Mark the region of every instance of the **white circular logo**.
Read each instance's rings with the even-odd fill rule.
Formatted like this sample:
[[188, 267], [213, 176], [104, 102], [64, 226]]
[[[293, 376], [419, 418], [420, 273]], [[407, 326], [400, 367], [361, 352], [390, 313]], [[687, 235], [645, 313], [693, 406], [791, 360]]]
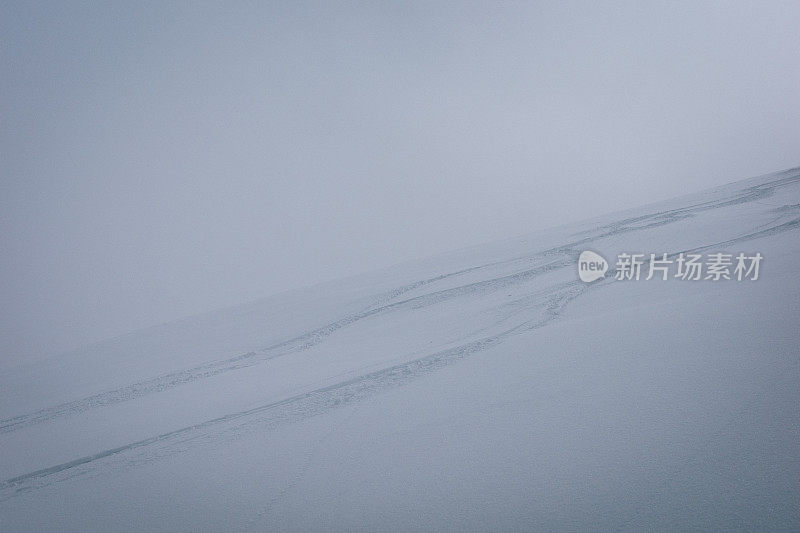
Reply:
[[592, 251], [587, 250], [581, 253], [578, 260], [578, 273], [581, 280], [588, 283], [604, 277], [605, 274], [608, 269], [608, 263], [602, 256]]

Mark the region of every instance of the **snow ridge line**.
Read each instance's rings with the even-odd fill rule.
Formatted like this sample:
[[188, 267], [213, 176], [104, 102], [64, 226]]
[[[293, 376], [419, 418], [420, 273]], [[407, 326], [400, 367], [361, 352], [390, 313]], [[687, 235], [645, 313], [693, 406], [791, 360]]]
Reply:
[[[148, 450], [153, 444], [164, 443], [166, 448], [178, 438], [199, 432], [211, 437], [210, 430], [218, 426], [244, 419], [242, 426], [264, 423], [290, 423], [356, 401], [383, 390], [406, 383], [417, 377], [444, 367], [503, 342], [510, 337], [540, 328], [559, 318], [565, 307], [573, 300], [591, 289], [615, 282], [611, 277], [592, 284], [583, 284], [577, 280], [561, 284], [544, 291], [546, 297], [545, 316], [539, 319], [526, 321], [502, 332], [356, 377], [279, 401], [223, 416], [53, 466], [31, 472], [0, 482], [0, 501], [4, 501], [21, 493], [48, 485], [69, 477], [97, 470], [94, 463], [138, 449], [146, 450], [144, 460], [155, 460], [160, 450]], [[392, 307], [426, 298], [426, 306], [462, 294], [466, 287], [476, 286], [487, 290], [514, 284], [512, 280], [531, 275], [531, 270], [408, 299], [384, 307]], [[685, 251], [701, 251], [800, 228], [800, 216], [785, 222], [727, 240]], [[750, 198], [736, 203], [765, 197], [766, 184], [745, 189]], [[638, 217], [637, 221], [675, 219], [672, 214], [685, 209], [679, 209], [654, 214], [645, 218]], [[544, 264], [538, 268], [562, 268], [571, 262], [568, 258]], [[572, 257], [578, 254], [569, 244], [558, 248], [559, 252]], [[800, 180], [798, 175], [782, 180], [785, 184]], [[706, 204], [701, 204], [698, 209], [712, 209]], [[125, 463], [133, 465], [134, 460], [129, 458]]]
[[[118, 388], [6, 419], [0, 421], [0, 434], [9, 433], [25, 427], [84, 412], [92, 409], [124, 402], [224, 373], [257, 365], [278, 357], [307, 350], [315, 346], [337, 331], [363, 319], [409, 306], [424, 307], [463, 295], [502, 289], [543, 273], [570, 265], [577, 247], [603, 238], [633, 231], [639, 231], [668, 224], [694, 216], [698, 213], [766, 198], [774, 194], [775, 189], [800, 182], [800, 169], [791, 169], [778, 174], [774, 180], [744, 188], [731, 197], [615, 221], [599, 227], [586, 236], [566, 244], [536, 253], [530, 256], [472, 267], [422, 280], [388, 291], [364, 311], [350, 315], [319, 328], [260, 350], [166, 374]], [[447, 289], [391, 303], [396, 298], [410, 291], [435, 282], [492, 266], [526, 259], [533, 260], [549, 257], [556, 256], [561, 258], [538, 267], [513, 274]], [[794, 219], [779, 226], [713, 245], [720, 246], [731, 244], [746, 238], [797, 228], [800, 219]], [[692, 251], [711, 248], [711, 244]]]

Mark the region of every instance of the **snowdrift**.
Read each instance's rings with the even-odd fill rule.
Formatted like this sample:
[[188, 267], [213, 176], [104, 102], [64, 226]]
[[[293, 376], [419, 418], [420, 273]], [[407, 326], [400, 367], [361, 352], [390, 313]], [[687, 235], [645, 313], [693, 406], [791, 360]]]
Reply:
[[[569, 226], [455, 252], [166, 324], [33, 364], [3, 369], [0, 375], [0, 530], [507, 530], [686, 530], [799, 530], [800, 519], [800, 169], [793, 169]], [[616, 279], [615, 260], [622, 253], [699, 254], [763, 255], [758, 279]], [[586, 284], [578, 278], [577, 258], [586, 249], [607, 258], [611, 268], [602, 279]]]

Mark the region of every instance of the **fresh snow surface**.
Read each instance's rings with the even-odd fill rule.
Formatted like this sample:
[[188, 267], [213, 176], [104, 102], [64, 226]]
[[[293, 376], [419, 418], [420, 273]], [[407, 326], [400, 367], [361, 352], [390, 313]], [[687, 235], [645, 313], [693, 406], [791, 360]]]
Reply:
[[[33, 530], [109, 531], [294, 530], [800, 530], [800, 169], [793, 169], [617, 214], [322, 285], [132, 333], [69, 354], [0, 369], [0, 531]], [[763, 254], [758, 281], [616, 281], [612, 272], [619, 252], [676, 254], [683, 251]], [[605, 278], [586, 285], [577, 278], [577, 257], [583, 249], [598, 252], [612, 265]]]

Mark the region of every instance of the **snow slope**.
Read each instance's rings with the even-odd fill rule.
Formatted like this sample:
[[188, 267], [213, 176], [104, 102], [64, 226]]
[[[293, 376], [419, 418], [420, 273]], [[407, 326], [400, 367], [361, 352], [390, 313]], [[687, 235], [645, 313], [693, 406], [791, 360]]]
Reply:
[[[138, 332], [34, 364], [3, 369], [0, 378], [0, 530], [410, 530], [651, 529], [800, 530], [800, 234], [800, 169], [792, 169], [629, 211], [281, 295]], [[617, 281], [612, 275], [587, 285], [577, 278], [577, 256], [590, 248], [613, 262], [619, 253], [760, 252], [764, 257], [758, 281]]]

